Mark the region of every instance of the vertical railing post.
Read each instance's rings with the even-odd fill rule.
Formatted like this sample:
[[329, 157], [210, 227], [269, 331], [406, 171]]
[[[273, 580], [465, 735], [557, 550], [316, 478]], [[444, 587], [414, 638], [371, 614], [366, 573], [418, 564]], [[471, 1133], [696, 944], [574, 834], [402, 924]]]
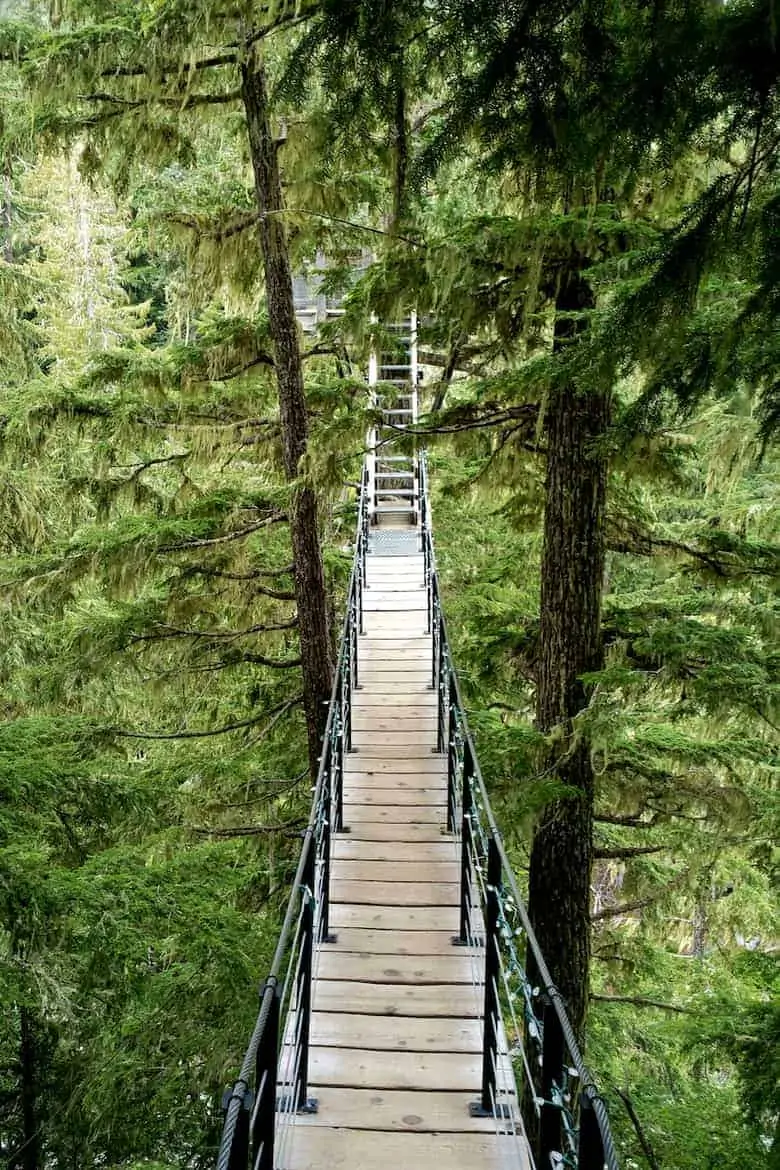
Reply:
[[446, 748], [447, 752], [447, 772], [448, 776], [447, 793], [447, 832], [453, 832], [456, 824], [457, 799], [458, 759], [456, 700], [453, 676], [450, 671], [447, 689], [448, 693], [448, 727]]
[[274, 1146], [276, 1115], [276, 1094], [278, 1065], [280, 993], [277, 978], [269, 977], [264, 988], [263, 998], [270, 993], [269, 1014], [257, 1049], [255, 1082], [258, 1098], [254, 1118], [252, 1138], [254, 1170], [274, 1170]]
[[468, 944], [470, 931], [471, 871], [471, 854], [473, 835], [472, 815], [473, 811], [473, 794], [472, 789], [473, 763], [470, 744], [467, 737], [464, 744], [462, 788], [461, 854], [460, 881], [460, 918], [459, 935], [456, 941], [462, 945]]
[[437, 703], [438, 709], [437, 732], [437, 750], [441, 755], [447, 750], [446, 736], [449, 702], [450, 671], [448, 654], [444, 636], [443, 622], [440, 615], [436, 620], [439, 627], [439, 659], [437, 675]]
[[334, 831], [339, 832], [343, 831], [343, 789], [344, 767], [344, 741], [340, 716], [338, 710], [334, 713], [333, 730], [333, 754], [336, 771], [335, 804], [335, 813], [333, 825]]
[[553, 1102], [553, 1098], [556, 1086], [562, 1090], [562, 1077], [564, 1062], [564, 1035], [555, 1005], [548, 995], [544, 1005], [541, 1080], [541, 1105], [539, 1121], [539, 1163], [543, 1165], [549, 1164], [550, 1154], [561, 1150], [561, 1107]]
[[603, 1170], [605, 1159], [604, 1145], [593, 1101], [593, 1086], [586, 1086], [581, 1093], [579, 1105], [579, 1138], [577, 1170]]
[[498, 1029], [499, 1001], [498, 995], [499, 961], [498, 943], [499, 897], [501, 882], [501, 859], [496, 838], [491, 834], [488, 845], [486, 885], [485, 928], [485, 967], [483, 1025], [483, 1051], [481, 1099], [475, 1112], [483, 1116], [493, 1116], [498, 1108], [496, 1075], [498, 1059]]
[[352, 734], [351, 701], [350, 670], [348, 661], [342, 660], [341, 675], [341, 692], [342, 726], [344, 745], [344, 752], [352, 752]]
[[324, 764], [325, 781], [323, 795], [321, 851], [322, 879], [322, 890], [319, 914], [318, 941], [331, 943], [336, 941], [336, 937], [330, 933], [329, 927], [332, 823], [334, 805], [333, 792], [333, 764], [332, 737], [323, 745], [326, 753]]
[[300, 894], [302, 902], [301, 911], [301, 950], [295, 997], [296, 1027], [299, 1049], [298, 1068], [296, 1082], [293, 1088], [295, 1110], [313, 1112], [316, 1104], [307, 1097], [312, 990], [312, 975], [314, 946], [315, 908], [316, 848], [311, 830], [306, 831], [303, 848], [307, 851]]

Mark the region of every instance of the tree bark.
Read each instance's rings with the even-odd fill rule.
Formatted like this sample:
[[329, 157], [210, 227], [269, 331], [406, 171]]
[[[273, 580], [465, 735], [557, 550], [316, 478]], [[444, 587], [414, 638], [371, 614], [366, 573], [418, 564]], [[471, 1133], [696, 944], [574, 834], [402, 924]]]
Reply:
[[[544, 808], [533, 838], [529, 879], [529, 915], [556, 985], [565, 997], [573, 1029], [581, 1038], [587, 1006], [590, 953], [590, 877], [593, 854], [593, 777], [588, 744], [582, 740], [572, 721], [589, 700], [579, 676], [602, 666], [601, 607], [605, 558], [604, 530], [607, 464], [604, 440], [609, 420], [609, 392], [583, 392], [569, 385], [554, 390], [545, 415], [547, 458], [536, 715], [539, 729], [546, 733], [557, 732], [549, 769], [573, 794], [556, 799]], [[584, 274], [585, 260], [575, 256], [561, 283], [556, 302], [555, 349], [561, 352], [587, 325], [587, 320], [564, 316], [593, 308], [594, 297]]]
[[242, 96], [246, 115], [263, 257], [270, 332], [273, 343], [278, 388], [285, 477], [293, 485], [290, 514], [295, 590], [298, 611], [305, 714], [307, 725], [310, 771], [316, 775], [333, 676], [326, 591], [319, 532], [317, 498], [311, 485], [300, 481], [302, 459], [306, 453], [308, 434], [302, 363], [293, 298], [292, 281], [286, 232], [281, 214], [283, 206], [276, 144], [271, 133], [266, 76], [258, 48], [253, 47], [242, 67]]
[[38, 1076], [36, 1038], [32, 1015], [27, 1007], [21, 1007], [20, 1012], [20, 1087], [22, 1122], [22, 1145], [10, 1164], [24, 1170], [40, 1170], [41, 1162], [41, 1147], [38, 1120]]

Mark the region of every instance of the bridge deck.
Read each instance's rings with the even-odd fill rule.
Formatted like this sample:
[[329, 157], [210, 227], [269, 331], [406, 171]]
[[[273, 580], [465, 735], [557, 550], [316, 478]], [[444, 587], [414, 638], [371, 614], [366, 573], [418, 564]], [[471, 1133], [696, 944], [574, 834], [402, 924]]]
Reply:
[[498, 1135], [493, 1118], [471, 1118], [468, 1105], [479, 1096], [481, 1069], [481, 959], [451, 944], [458, 927], [458, 854], [454, 838], [446, 832], [446, 761], [436, 753], [436, 697], [430, 688], [431, 638], [425, 633], [426, 611], [422, 555], [416, 551], [415, 528], [376, 532], [367, 564], [368, 587], [364, 596], [366, 633], [359, 648], [360, 686], [353, 699], [353, 752], [345, 769], [344, 818], [349, 831], [334, 837], [331, 924], [338, 940], [319, 949], [312, 1019], [309, 1092], [320, 1102], [317, 1114], [299, 1116], [279, 1155], [284, 1170], [415, 1170], [434, 1161], [444, 1170], [486, 1170], [519, 1165], [516, 1139]]

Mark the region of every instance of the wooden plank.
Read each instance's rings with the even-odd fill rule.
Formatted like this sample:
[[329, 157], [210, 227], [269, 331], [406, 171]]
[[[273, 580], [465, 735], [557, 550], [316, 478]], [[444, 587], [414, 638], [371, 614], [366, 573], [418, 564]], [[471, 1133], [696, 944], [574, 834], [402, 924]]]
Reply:
[[353, 822], [347, 838], [351, 841], [378, 842], [387, 844], [394, 843], [415, 844], [454, 840], [451, 836], [445, 832], [444, 821], [440, 823], [377, 822]]
[[354, 839], [351, 834], [334, 838], [332, 857], [336, 860], [367, 860], [401, 862], [413, 861], [422, 864], [443, 861], [459, 862], [459, 849], [455, 842], [447, 837], [437, 841], [411, 842], [373, 841]]
[[342, 879], [376, 881], [416, 881], [423, 884], [427, 881], [457, 883], [459, 879], [460, 865], [456, 860], [450, 858], [422, 861], [413, 859], [392, 860], [343, 859], [333, 862], [333, 876]]
[[350, 1049], [312, 1045], [309, 1051], [309, 1083], [313, 1085], [362, 1088], [368, 1085], [378, 1090], [445, 1091], [477, 1094], [480, 1082], [481, 1057], [470, 1053], [456, 1053], [397, 1051], [380, 1050], [375, 1052], [360, 1048]]
[[353, 734], [353, 745], [359, 753], [361, 749], [371, 747], [372, 750], [391, 747], [396, 749], [417, 748], [427, 748], [432, 752], [436, 745], [436, 737], [435, 732], [432, 728], [415, 730], [381, 731], [374, 731], [356, 730]]
[[408, 651], [414, 653], [419, 652], [423, 646], [428, 655], [433, 654], [433, 644], [430, 634], [418, 634], [412, 638], [382, 638], [375, 640], [365, 635], [361, 635], [358, 644], [358, 655], [366, 653], [389, 654], [404, 654]]
[[407, 732], [420, 731], [428, 735], [437, 728], [437, 710], [432, 704], [425, 713], [418, 707], [403, 707], [388, 714], [384, 705], [367, 708], [352, 708], [352, 730], [370, 733], [377, 732]]
[[323, 944], [323, 951], [366, 953], [392, 955], [451, 955], [454, 949], [452, 933], [442, 930], [431, 931], [421, 930], [377, 930], [342, 927], [337, 932], [336, 942]]
[[[371, 1089], [345, 1089], [323, 1086], [315, 1094], [319, 1100], [319, 1113], [296, 1118], [296, 1127], [328, 1127], [402, 1132], [459, 1133], [495, 1133], [495, 1123], [492, 1118], [476, 1119], [469, 1117], [469, 1106], [474, 1094], [462, 1093], [416, 1093], [400, 1090], [389, 1090], [380, 1094]], [[407, 1170], [420, 1170], [412, 1164]], [[370, 1159], [366, 1166], [372, 1166]]]
[[381, 696], [369, 693], [353, 692], [352, 711], [353, 723], [360, 719], [367, 720], [386, 719], [391, 721], [396, 720], [401, 724], [414, 719], [419, 719], [427, 726], [432, 721], [435, 725], [437, 718], [436, 696], [416, 697], [411, 701], [393, 703], [391, 712]]
[[368, 1049], [374, 1051], [407, 1051], [416, 1054], [426, 1052], [449, 1053], [481, 1053], [482, 1044], [481, 1023], [477, 1020], [455, 1020], [444, 1018], [408, 1018], [402, 1022], [393, 1017], [352, 1014], [331, 1014], [314, 1011], [311, 1022], [311, 1045], [341, 1048]]
[[425, 631], [425, 615], [421, 612], [413, 615], [378, 613], [366, 613], [364, 625], [367, 634], [378, 639], [383, 635], [395, 638], [402, 636], [423, 635]]
[[446, 787], [443, 783], [434, 788], [430, 787], [380, 788], [365, 786], [358, 780], [345, 780], [344, 791], [344, 799], [348, 802], [353, 800], [363, 805], [382, 807], [417, 806], [438, 806], [446, 808], [447, 800]]
[[445, 756], [429, 751], [422, 751], [414, 755], [408, 753], [402, 758], [394, 759], [385, 755], [375, 756], [367, 746], [345, 757], [345, 776], [361, 774], [373, 775], [380, 774], [446, 775], [447, 763]]
[[434, 956], [406, 955], [394, 956], [335, 951], [328, 947], [322, 947], [318, 961], [318, 980], [335, 980], [361, 983], [382, 984], [402, 984], [420, 987], [430, 985], [472, 985], [475, 973], [470, 955], [459, 954], [453, 946], [451, 954]]
[[446, 931], [454, 935], [459, 927], [459, 912], [457, 906], [439, 907], [403, 907], [393, 904], [381, 906], [343, 903], [331, 905], [330, 921], [331, 929], [338, 932], [345, 928], [396, 931]]
[[384, 1016], [404, 1017], [408, 1016], [425, 1017], [437, 1016], [458, 1019], [479, 1019], [481, 1014], [479, 1000], [480, 990], [467, 985], [428, 985], [420, 986], [397, 984], [361, 983], [357, 982], [317, 979], [313, 995], [313, 1008], [317, 1011], [332, 1013], [368, 1014]]
[[[331, 880], [331, 902], [372, 905], [383, 905], [394, 904], [400, 907], [419, 906], [427, 906], [432, 907], [458, 905], [459, 897], [459, 884], [455, 882], [441, 882], [355, 881], [340, 878], [335, 872]], [[351, 809], [347, 819], [353, 815]]]
[[[413, 758], [425, 760], [429, 752], [432, 757], [443, 758], [434, 752], [435, 744], [435, 737], [433, 737], [433, 745], [426, 750], [426, 745], [416, 744], [410, 745], [386, 743], [357, 744], [356, 753], [371, 753], [372, 761], [383, 759], [392, 762], [402, 763], [404, 758], [412, 752], [416, 753]], [[407, 768], [402, 770], [411, 771]]]
[[[374, 1131], [370, 1129], [332, 1128], [311, 1125], [309, 1118], [303, 1126], [296, 1118], [289, 1156], [277, 1164], [281, 1170], [357, 1170], [364, 1167], [373, 1170], [420, 1170], [424, 1167], [438, 1167], [444, 1170], [499, 1170], [517, 1166], [519, 1170], [526, 1170], [527, 1162], [518, 1163], [510, 1160], [516, 1143], [509, 1137], [499, 1137], [484, 1128], [485, 1132], [452, 1132]], [[335, 1099], [320, 1094], [323, 1110], [335, 1104]], [[399, 1122], [404, 1115], [396, 1110]], [[365, 1107], [371, 1110], [372, 1106], [367, 1102]]]
[[446, 813], [443, 807], [417, 805], [392, 807], [384, 806], [372, 806], [355, 802], [348, 802], [345, 806], [344, 816], [347, 827], [351, 829], [354, 825], [368, 822], [398, 824], [423, 824], [443, 827], [446, 820]]
[[345, 776], [345, 786], [362, 793], [372, 789], [386, 789], [391, 782], [395, 789], [409, 791], [430, 788], [437, 784], [442, 794], [442, 799], [446, 799], [446, 776], [442, 773], [389, 773], [385, 772], [369, 773], [350, 773]]

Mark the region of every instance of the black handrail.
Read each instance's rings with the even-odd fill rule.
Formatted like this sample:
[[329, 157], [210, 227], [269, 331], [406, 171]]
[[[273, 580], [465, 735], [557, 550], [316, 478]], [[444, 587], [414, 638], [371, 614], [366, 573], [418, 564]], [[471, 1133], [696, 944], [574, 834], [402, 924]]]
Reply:
[[[432, 684], [437, 694], [438, 748], [448, 759], [448, 828], [460, 835], [461, 852], [460, 925], [456, 943], [484, 948], [483, 1074], [480, 1100], [473, 1105], [472, 1112], [502, 1119], [511, 1116], [510, 1098], [520, 1102], [526, 1136], [540, 1167], [573, 1166], [581, 1170], [620, 1170], [605, 1104], [583, 1060], [561, 993], [555, 986], [533, 930], [504, 846], [483, 780], [452, 659], [436, 568], [425, 456], [420, 457], [421, 517], [428, 623], [433, 645]], [[511, 1088], [502, 1087], [499, 1075], [511, 1057], [502, 1046], [501, 1032], [511, 1017], [515, 1034], [510, 1037], [511, 1054], [522, 1063], [526, 1081], [519, 1086], [513, 1066]], [[519, 1025], [514, 1006], [519, 1002], [521, 1008]]]
[[291, 893], [269, 974], [261, 989], [258, 1016], [235, 1084], [226, 1090], [223, 1100], [224, 1122], [216, 1167], [221, 1170], [274, 1170], [274, 1143], [286, 1117], [316, 1110], [316, 1102], [307, 1096], [309, 1036], [314, 951], [320, 942], [334, 941], [329, 932], [331, 833], [343, 829], [343, 788], [344, 756], [351, 748], [352, 720], [352, 693], [358, 683], [358, 635], [363, 632], [363, 590], [367, 581], [365, 561], [368, 543], [367, 472], [365, 466], [361, 479], [355, 549], [338, 658], [311, 807]]

